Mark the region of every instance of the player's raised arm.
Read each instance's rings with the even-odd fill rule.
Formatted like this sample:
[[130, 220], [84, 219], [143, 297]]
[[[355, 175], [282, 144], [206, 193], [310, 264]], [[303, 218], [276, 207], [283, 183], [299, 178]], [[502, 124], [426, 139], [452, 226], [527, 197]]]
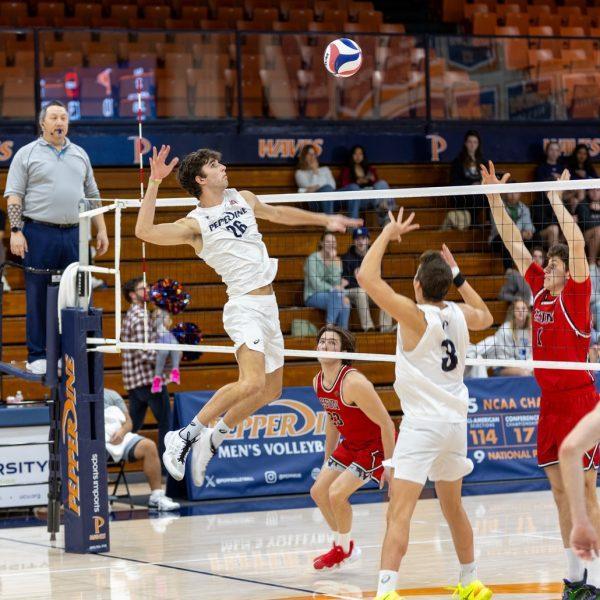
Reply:
[[459, 293], [465, 303], [457, 305], [462, 309], [468, 328], [473, 331], [485, 330], [493, 324], [493, 317], [486, 303], [470, 284], [466, 281], [460, 272], [458, 265], [452, 254], [447, 246], [443, 243], [441, 255], [452, 270], [453, 279]]
[[250, 191], [245, 190], [240, 192], [243, 197], [252, 207], [256, 217], [262, 219], [281, 224], [290, 226], [299, 225], [314, 225], [324, 227], [329, 231], [336, 232], [345, 232], [348, 227], [360, 227], [363, 223], [362, 219], [349, 218], [342, 215], [329, 215], [322, 213], [317, 213], [289, 206], [273, 205], [263, 203]]
[[[590, 275], [588, 263], [585, 250], [585, 240], [581, 230], [570, 213], [567, 209], [562, 200], [562, 192], [558, 191], [552, 191], [547, 193], [548, 198], [558, 221], [559, 226], [567, 242], [569, 250], [569, 269], [570, 277], [575, 281], [580, 283], [586, 280]], [[558, 180], [565, 181], [570, 179], [570, 175], [569, 170], [565, 169]]]
[[585, 560], [591, 560], [598, 556], [599, 544], [596, 531], [590, 520], [586, 507], [584, 479], [584, 472], [581, 467], [582, 455], [600, 439], [600, 407], [597, 406], [594, 410], [586, 415], [563, 441], [559, 453], [559, 462], [563, 484], [568, 498], [570, 511], [573, 524], [570, 541], [574, 552], [581, 558]]
[[[491, 212], [499, 234], [504, 244], [520, 272], [523, 276], [533, 261], [531, 255], [525, 245], [520, 231], [506, 210], [500, 194], [486, 194], [490, 206]], [[481, 165], [482, 184], [491, 184], [506, 183], [510, 176], [510, 173], [505, 173], [499, 181], [496, 175], [494, 164], [489, 160], [488, 167]]]
[[382, 260], [389, 243], [393, 240], [400, 242], [402, 235], [419, 228], [419, 224], [413, 223], [415, 213], [411, 213], [407, 219], [403, 222], [403, 208], [400, 208], [397, 220], [390, 211], [390, 221], [383, 229], [364, 257], [357, 275], [357, 280], [359, 284], [379, 307], [387, 312], [404, 327], [414, 330], [416, 326], [424, 325], [424, 319], [416, 304], [412, 299], [396, 293], [390, 285], [383, 280], [381, 270]]
[[166, 161], [171, 147], [163, 145], [158, 153], [156, 147], [153, 147], [153, 156], [149, 159], [151, 171], [147, 189], [136, 221], [135, 236], [147, 242], [159, 245], [172, 245], [187, 244], [194, 245], [195, 241], [200, 235], [200, 228], [194, 219], [181, 219], [173, 223], [154, 224], [156, 201], [159, 186], [163, 179], [169, 175], [178, 162], [178, 157], [173, 158], [167, 165]]

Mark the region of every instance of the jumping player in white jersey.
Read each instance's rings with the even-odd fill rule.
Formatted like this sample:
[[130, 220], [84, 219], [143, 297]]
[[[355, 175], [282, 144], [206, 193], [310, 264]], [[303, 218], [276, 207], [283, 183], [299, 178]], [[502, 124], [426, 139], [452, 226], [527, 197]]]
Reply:
[[[358, 274], [358, 283], [379, 306], [398, 321], [395, 390], [399, 397], [404, 415], [393, 456], [389, 463], [395, 472], [390, 486], [391, 498], [387, 514], [387, 527], [382, 549], [377, 595], [377, 600], [397, 600], [401, 597], [396, 592], [399, 566], [408, 548], [410, 523], [413, 512], [427, 478], [434, 482], [443, 513], [448, 524], [461, 567], [459, 584], [454, 591], [454, 598], [474, 600], [489, 600], [493, 593], [478, 580], [474, 556], [473, 531], [461, 499], [462, 479], [472, 471], [474, 465], [467, 457], [467, 428], [468, 392], [463, 380], [466, 352], [469, 341], [468, 329], [483, 330], [491, 326], [493, 318], [484, 301], [462, 276], [449, 249], [444, 245], [441, 252], [428, 250], [421, 256], [413, 283], [416, 301], [396, 293], [381, 277], [382, 258], [390, 241], [401, 241], [401, 236], [419, 227], [413, 222], [414, 212], [404, 222], [402, 208], [396, 220], [390, 212], [390, 221], [364, 258]], [[456, 304], [445, 299], [453, 280], [464, 302]]]
[[[278, 308], [272, 284], [277, 271], [277, 260], [270, 258], [256, 223], [256, 217], [287, 225], [319, 225], [330, 231], [344, 232], [348, 226], [361, 226], [363, 220], [310, 212], [296, 208], [263, 204], [252, 192], [227, 189], [228, 181], [225, 165], [220, 162], [221, 154], [211, 149], [200, 149], [184, 157], [178, 171], [178, 181], [187, 192], [198, 199], [198, 206], [185, 217], [172, 223], [154, 224], [157, 191], [162, 179], [169, 175], [178, 162], [177, 157], [167, 163], [170, 146], [162, 146], [158, 154], [155, 147], [150, 162], [151, 172], [147, 191], [138, 215], [135, 232], [141, 240], [159, 245], [191, 245], [201, 259], [218, 273], [227, 287], [228, 300], [223, 309], [223, 321], [225, 330], [234, 343], [239, 370], [239, 380], [220, 388], [187, 427], [165, 434], [164, 465], [174, 479], [180, 480], [184, 477], [186, 457], [194, 445], [192, 472], [195, 485], [203, 485], [207, 464], [229, 431], [261, 407], [281, 395], [284, 358], [284, 345], [280, 327]], [[207, 426], [221, 416], [214, 429]]]

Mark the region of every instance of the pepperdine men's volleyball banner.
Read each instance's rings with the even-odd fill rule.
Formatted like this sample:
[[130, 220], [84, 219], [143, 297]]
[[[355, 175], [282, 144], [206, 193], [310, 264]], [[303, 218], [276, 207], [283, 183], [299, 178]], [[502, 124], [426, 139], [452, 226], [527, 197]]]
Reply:
[[[323, 463], [326, 416], [311, 387], [284, 388], [281, 399], [265, 407], [239, 425], [220, 447], [217, 455], [209, 464], [203, 489], [193, 486], [189, 460], [184, 484], [187, 497], [194, 500], [282, 494], [305, 493], [310, 489]], [[475, 466], [473, 473], [465, 479], [467, 493], [488, 493], [496, 491], [490, 484], [503, 482], [503, 490], [513, 482], [518, 483], [520, 490], [545, 488], [547, 484], [537, 464], [536, 446], [540, 391], [533, 377], [497, 377], [465, 380], [469, 391], [468, 441], [469, 455]], [[186, 426], [215, 392], [203, 391], [175, 394], [175, 428]], [[178, 484], [169, 480], [170, 491]]]

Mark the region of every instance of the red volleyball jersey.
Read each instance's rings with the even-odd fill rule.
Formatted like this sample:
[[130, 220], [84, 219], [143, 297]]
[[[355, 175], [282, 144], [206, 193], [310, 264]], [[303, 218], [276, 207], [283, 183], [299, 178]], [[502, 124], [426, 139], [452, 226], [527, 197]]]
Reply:
[[[569, 278], [562, 292], [557, 296], [553, 296], [543, 286], [544, 270], [535, 262], [530, 265], [524, 277], [532, 290], [534, 297], [532, 316], [532, 338], [533, 360], [587, 362], [591, 331], [591, 314], [590, 310], [591, 288], [590, 278], [583, 282], [578, 283]], [[535, 377], [543, 393], [552, 394], [582, 388], [594, 388], [594, 377], [590, 371], [582, 371], [547, 369], [535, 369]]]
[[371, 446], [381, 446], [381, 436], [380, 427], [372, 421], [358, 406], [346, 404], [343, 398], [342, 388], [344, 379], [349, 372], [357, 370], [345, 364], [340, 370], [331, 389], [327, 389], [323, 383], [323, 374], [321, 370], [317, 376], [316, 392], [319, 400], [338, 430], [345, 440], [348, 449], [360, 449]]

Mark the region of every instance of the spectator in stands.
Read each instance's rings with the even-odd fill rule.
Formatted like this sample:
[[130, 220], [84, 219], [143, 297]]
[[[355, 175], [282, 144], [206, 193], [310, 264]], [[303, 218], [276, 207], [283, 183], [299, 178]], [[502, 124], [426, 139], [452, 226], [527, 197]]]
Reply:
[[[122, 370], [123, 384], [129, 395], [129, 405], [133, 426], [133, 432], [137, 432], [143, 424], [149, 406], [158, 424], [159, 436], [159, 450], [161, 456], [164, 451], [164, 437], [170, 428], [171, 415], [169, 397], [165, 386], [157, 393], [152, 393], [151, 388], [153, 381], [156, 359], [156, 351], [148, 350], [122, 350]], [[127, 281], [123, 287], [123, 293], [126, 300], [130, 305], [122, 324], [122, 338], [123, 342], [144, 343], [144, 302], [147, 297], [148, 291], [141, 278], [135, 278]], [[155, 331], [148, 331], [148, 342], [155, 342]], [[148, 318], [146, 322], [151, 323], [152, 319]]]
[[[523, 239], [526, 243], [532, 240], [535, 232], [535, 228], [532, 221], [529, 209], [521, 200], [521, 194], [512, 192], [505, 195], [505, 204], [507, 212], [520, 231]], [[489, 237], [489, 241], [493, 251], [502, 254], [504, 270], [512, 268], [512, 259], [503, 242], [498, 232], [496, 223], [492, 221], [492, 229]]]
[[[509, 306], [505, 322], [500, 326], [495, 334], [484, 339], [475, 345], [475, 353], [477, 357], [483, 358], [507, 360], [527, 360], [531, 358], [532, 354], [531, 313], [528, 305], [522, 297], [516, 300]], [[532, 376], [532, 370], [515, 367], [499, 367], [493, 369], [492, 374], [496, 376]]]
[[[368, 295], [359, 285], [356, 279], [356, 274], [359, 269], [363, 259], [367, 252], [370, 244], [370, 238], [368, 230], [365, 226], [354, 229], [353, 236], [353, 243], [348, 250], [342, 257], [343, 273], [343, 279], [347, 282], [345, 291], [352, 305], [356, 307], [358, 312], [361, 328], [365, 331], [374, 330], [374, 325], [370, 310], [369, 299]], [[381, 309], [379, 319], [379, 324], [381, 332], [391, 332], [394, 328], [391, 316]]]
[[571, 179], [582, 179], [597, 178], [598, 176], [591, 160], [588, 146], [585, 144], [578, 144], [575, 148], [573, 152], [568, 158], [567, 163], [567, 167], [571, 175]]
[[[298, 159], [298, 167], [295, 173], [295, 178], [299, 193], [326, 192], [333, 192], [336, 188], [336, 183], [329, 167], [319, 165], [316, 148], [312, 145], [304, 145], [301, 150]], [[337, 204], [332, 201], [326, 201], [322, 202], [308, 202], [309, 209], [315, 212], [323, 212], [327, 214], [333, 214]]]
[[152, 440], [132, 432], [133, 424], [125, 403], [122, 397], [115, 390], [104, 388], [104, 413], [106, 449], [115, 462], [122, 460], [129, 462], [141, 460], [143, 471], [149, 484], [151, 492], [148, 502], [148, 508], [160, 511], [170, 511], [179, 509], [181, 505], [165, 495], [162, 485], [161, 464], [156, 444]]
[[350, 311], [350, 302], [344, 290], [348, 282], [342, 278], [342, 262], [337, 253], [337, 240], [333, 233], [326, 232], [322, 235], [317, 251], [307, 257], [304, 266], [304, 301], [306, 306], [320, 309], [326, 311], [326, 324], [333, 324], [348, 330]]
[[[378, 177], [377, 170], [368, 162], [364, 148], [356, 144], [351, 150], [347, 167], [342, 170], [340, 182], [342, 191], [354, 191], [368, 189], [380, 190], [389, 188], [388, 183]], [[388, 211], [396, 209], [396, 202], [392, 197], [383, 199], [376, 199], [354, 200], [348, 201], [348, 215], [353, 218], [358, 218], [361, 209], [375, 208], [377, 212], [378, 224], [383, 227], [389, 220]]]
[[[531, 289], [517, 269], [510, 267], [505, 274], [505, 281], [499, 293], [499, 299], [509, 302], [513, 302], [518, 299], [523, 298], [530, 307], [532, 305], [533, 299]], [[543, 267], [545, 259], [543, 247], [534, 247], [532, 251], [532, 258], [537, 264]]]
[[[547, 248], [559, 242], [560, 231], [555, 214], [550, 204], [547, 200], [545, 193], [541, 193], [534, 198], [532, 209], [532, 218], [537, 234]], [[545, 161], [536, 168], [535, 175], [535, 181], [553, 181], [557, 180], [564, 169], [564, 165], [560, 162], [561, 152], [560, 145], [556, 142], [549, 142], [546, 147], [545, 154]]]
[[[67, 110], [61, 102], [51, 100], [39, 113], [39, 124], [42, 134], [38, 139], [19, 149], [14, 156], [9, 169], [4, 196], [8, 198], [8, 215], [11, 227], [10, 247], [13, 254], [23, 259], [26, 267], [62, 270], [79, 259], [79, 211], [81, 198], [100, 198], [89, 157], [82, 148], [70, 142], [67, 136], [69, 123]], [[27, 370], [43, 375], [46, 371], [46, 289], [51, 280], [48, 276], [25, 272], [26, 306]], [[109, 244], [103, 216], [99, 215], [94, 218], [98, 254], [106, 253]]]
[[[450, 185], [461, 186], [481, 183], [480, 166], [484, 161], [480, 134], [474, 130], [468, 130], [464, 137], [463, 145], [459, 154], [451, 163], [450, 178]], [[460, 210], [469, 210], [472, 224], [484, 224], [487, 207], [487, 201], [484, 195], [475, 196], [458, 196], [454, 198], [454, 208]]]
[[577, 209], [578, 224], [583, 232], [587, 248], [587, 255], [590, 265], [595, 265], [600, 252], [600, 189], [590, 189], [587, 193], [583, 201], [578, 204]]

